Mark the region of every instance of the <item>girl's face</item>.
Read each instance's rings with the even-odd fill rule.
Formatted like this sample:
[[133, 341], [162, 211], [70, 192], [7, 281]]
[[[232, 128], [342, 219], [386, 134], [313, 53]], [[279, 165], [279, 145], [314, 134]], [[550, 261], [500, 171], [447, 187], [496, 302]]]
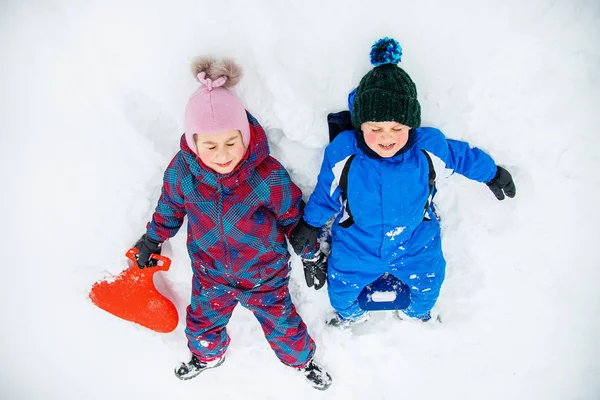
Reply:
[[232, 172], [237, 165], [241, 162], [246, 152], [246, 148], [243, 143], [241, 133], [237, 130], [230, 131], [212, 134], [198, 134], [194, 135], [198, 156], [205, 165], [220, 174], [226, 174]]
[[366, 144], [381, 157], [386, 158], [394, 156], [408, 141], [410, 127], [394, 122], [373, 122], [369, 121], [361, 124], [361, 129], [363, 133]]

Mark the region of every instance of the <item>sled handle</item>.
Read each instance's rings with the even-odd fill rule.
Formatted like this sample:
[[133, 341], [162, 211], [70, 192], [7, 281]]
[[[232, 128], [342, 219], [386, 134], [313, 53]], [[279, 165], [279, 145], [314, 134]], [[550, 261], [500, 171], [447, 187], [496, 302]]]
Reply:
[[[146, 266], [146, 268], [156, 269], [166, 271], [170, 268], [171, 260], [167, 257], [160, 255], [156, 254], [152, 254], [150, 258], [156, 260], [157, 264], [153, 266]], [[139, 252], [138, 248], [133, 247], [128, 250], [125, 255], [127, 258], [133, 262], [133, 266], [137, 267], [137, 261], [135, 257]]]

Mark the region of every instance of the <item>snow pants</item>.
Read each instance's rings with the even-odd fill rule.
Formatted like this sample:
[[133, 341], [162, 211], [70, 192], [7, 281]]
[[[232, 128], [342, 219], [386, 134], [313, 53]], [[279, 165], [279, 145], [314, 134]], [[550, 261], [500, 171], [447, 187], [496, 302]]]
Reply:
[[442, 251], [439, 225], [437, 221], [421, 223], [406, 242], [398, 241], [394, 243], [390, 241], [382, 249], [380, 254], [358, 251], [344, 243], [344, 234], [334, 234], [332, 242], [332, 251], [328, 266], [328, 292], [331, 305], [343, 318], [353, 319], [358, 317], [365, 312], [359, 307], [357, 299], [364, 287], [373, 282], [387, 272], [393, 275], [410, 288], [410, 305], [402, 311], [410, 317], [421, 318], [426, 316], [436, 303], [445, 275], [445, 262]]
[[302, 367], [311, 359], [316, 349], [316, 345], [308, 333], [307, 328], [293, 305], [288, 287], [289, 280], [287, 265], [278, 271], [276, 275], [255, 286], [252, 282], [237, 279], [229, 275], [194, 272], [191, 303], [187, 309], [186, 328], [185, 332], [188, 339], [188, 345], [192, 353], [202, 361], [209, 361], [224, 355], [230, 342], [230, 338], [226, 331], [226, 326], [238, 302], [254, 313], [262, 328], [265, 336], [271, 347], [282, 363], [294, 367]]

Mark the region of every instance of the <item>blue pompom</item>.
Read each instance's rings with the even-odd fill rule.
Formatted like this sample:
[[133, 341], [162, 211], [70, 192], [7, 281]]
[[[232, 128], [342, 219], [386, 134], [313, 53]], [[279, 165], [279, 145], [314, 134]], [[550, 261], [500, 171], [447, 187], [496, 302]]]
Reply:
[[401, 60], [402, 52], [402, 48], [396, 40], [392, 38], [384, 37], [386, 38], [379, 39], [372, 47], [370, 54], [371, 64], [377, 66], [385, 64], [398, 64]]

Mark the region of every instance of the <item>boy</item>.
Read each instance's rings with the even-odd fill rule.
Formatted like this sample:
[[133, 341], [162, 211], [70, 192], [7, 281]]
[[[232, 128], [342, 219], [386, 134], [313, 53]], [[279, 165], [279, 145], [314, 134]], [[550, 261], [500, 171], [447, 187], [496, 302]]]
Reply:
[[364, 320], [368, 316], [358, 305], [357, 298], [362, 289], [388, 272], [410, 287], [410, 304], [403, 312], [408, 316], [426, 321], [430, 319], [430, 312], [438, 297], [445, 273], [445, 263], [442, 252], [439, 223], [432, 201], [435, 191], [435, 176], [457, 172], [473, 180], [487, 184], [499, 200], [516, 195], [516, 189], [510, 173], [497, 165], [486, 153], [463, 142], [448, 139], [436, 128], [420, 127], [421, 116], [416, 87], [408, 74], [397, 65], [402, 54], [400, 45], [394, 39], [384, 38], [373, 44], [370, 61], [376, 66], [363, 77], [357, 89], [351, 93], [349, 102], [354, 130], [342, 132], [327, 146], [317, 184], [305, 208], [303, 218], [291, 234], [291, 243], [298, 255], [306, 248], [315, 249], [320, 228], [337, 213], [332, 229], [331, 257], [326, 261], [324, 255], [303, 262], [309, 286], [311, 277], [327, 276], [330, 301], [337, 313], [327, 322], [332, 325], [345, 325]]

